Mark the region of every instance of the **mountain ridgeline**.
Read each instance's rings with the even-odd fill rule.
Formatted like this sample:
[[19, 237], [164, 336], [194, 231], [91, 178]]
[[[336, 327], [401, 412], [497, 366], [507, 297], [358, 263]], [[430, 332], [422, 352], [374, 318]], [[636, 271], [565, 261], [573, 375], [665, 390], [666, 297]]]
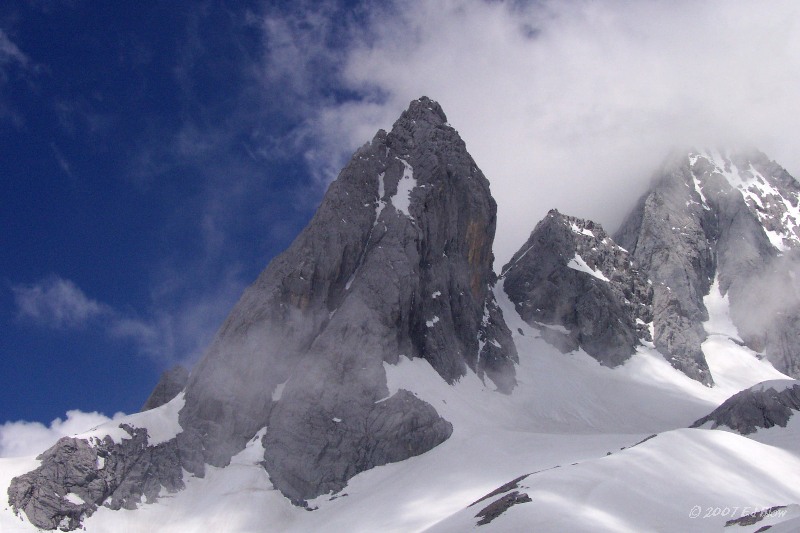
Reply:
[[406, 389], [390, 390], [386, 369], [405, 358], [425, 360], [450, 385], [472, 372], [500, 394], [514, 394], [518, 359], [515, 343], [494, 295], [502, 289], [523, 320], [564, 353], [580, 349], [612, 369], [627, 362], [641, 345], [654, 346], [675, 369], [710, 387], [714, 382], [701, 346], [707, 335], [702, 323], [709, 317], [703, 299], [715, 285], [730, 299], [731, 317], [746, 345], [768, 358], [781, 371], [800, 378], [800, 300], [794, 287], [795, 253], [800, 246], [800, 186], [782, 169], [762, 155], [693, 151], [671, 158], [613, 238], [599, 224], [551, 211], [497, 277], [492, 270], [496, 209], [487, 181], [437, 103], [425, 97], [413, 101], [388, 133], [382, 130], [356, 152], [329, 188], [314, 218], [286, 251], [271, 262], [233, 308], [203, 358], [188, 375], [178, 369], [167, 373], [144, 407], [175, 412], [177, 432], [156, 439], [153, 428], [131, 422], [121, 425], [122, 439], [104, 436], [64, 438], [40, 456], [40, 467], [11, 481], [8, 503], [39, 528], [72, 530], [100, 506], [131, 509], [183, 488], [183, 472], [202, 478], [208, 466], [224, 467], [256, 437], [264, 448], [263, 464], [273, 486], [298, 506], [317, 496], [340, 491], [357, 473], [427, 452], [450, 438], [454, 427], [433, 406]]

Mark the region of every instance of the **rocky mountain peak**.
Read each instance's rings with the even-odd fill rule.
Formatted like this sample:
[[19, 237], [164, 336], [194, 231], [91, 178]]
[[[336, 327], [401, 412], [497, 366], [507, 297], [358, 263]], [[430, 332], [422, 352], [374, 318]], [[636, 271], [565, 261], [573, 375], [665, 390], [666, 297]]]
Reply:
[[423, 96], [418, 99], [411, 102], [407, 110], [402, 113], [398, 121], [416, 121], [429, 123], [430, 125], [447, 124], [447, 118], [442, 108], [439, 103], [425, 96]]
[[[426, 97], [413, 102], [387, 135], [380, 131], [369, 144], [358, 151], [331, 186], [314, 218], [285, 254], [275, 259], [233, 310], [212, 347], [191, 378], [181, 422], [184, 427], [196, 428], [204, 446], [206, 463], [223, 464], [260, 428], [267, 426], [265, 463], [275, 486], [296, 501], [341, 488], [349, 477], [367, 468], [420, 453], [448, 438], [450, 427], [431, 406], [405, 393], [389, 397], [383, 364], [396, 364], [401, 356], [425, 358], [444, 380], [452, 383], [470, 370], [491, 379], [500, 390], [509, 392], [514, 384], [515, 347], [493, 296], [492, 247], [497, 211], [486, 181], [455, 130], [447, 125], [440, 106]], [[243, 389], [259, 391], [247, 398], [218, 390], [219, 380], [235, 379]], [[305, 452], [297, 454], [301, 434]], [[376, 426], [364, 434], [364, 427]]]
[[[147, 495], [157, 494], [159, 485], [173, 490], [175, 468], [203, 477], [206, 465], [223, 467], [257, 435], [261, 435], [265, 466], [274, 487], [296, 503], [340, 489], [358, 472], [429, 451], [449, 437], [453, 426], [430, 405], [406, 390], [389, 391], [385, 369], [403, 358], [425, 358], [444, 381], [452, 384], [470, 371], [504, 394], [515, 388], [516, 348], [493, 294], [494, 282], [492, 245], [496, 223], [496, 207], [486, 179], [436, 102], [424, 97], [412, 102], [388, 133], [381, 131], [355, 154], [328, 189], [315, 216], [288, 249], [269, 264], [228, 315], [207, 352], [190, 374], [177, 418], [181, 429], [173, 439], [150, 448], [145, 433], [136, 450], [144, 447], [149, 453], [132, 456], [149, 472]], [[42, 467], [15, 484], [21, 508], [47, 528], [61, 516], [69, 516], [69, 528], [79, 524], [79, 514], [103, 502], [94, 500], [126, 483], [125, 476], [107, 477], [102, 491], [91, 492], [85, 508], [77, 509], [46, 495], [68, 491], [59, 489], [62, 478], [52, 479], [81, 447], [57, 445]], [[130, 481], [118, 506], [135, 506], [146, 489]], [[30, 492], [36, 486], [48, 487], [41, 494]]]
[[543, 338], [563, 351], [570, 351], [581, 347], [605, 366], [620, 365], [631, 356], [640, 342], [650, 340], [648, 324], [651, 320], [652, 291], [648, 281], [631, 262], [627, 251], [615, 244], [600, 225], [591, 221], [564, 215], [552, 209], [532, 232], [528, 240], [502, 270], [503, 288], [524, 320], [540, 330]]

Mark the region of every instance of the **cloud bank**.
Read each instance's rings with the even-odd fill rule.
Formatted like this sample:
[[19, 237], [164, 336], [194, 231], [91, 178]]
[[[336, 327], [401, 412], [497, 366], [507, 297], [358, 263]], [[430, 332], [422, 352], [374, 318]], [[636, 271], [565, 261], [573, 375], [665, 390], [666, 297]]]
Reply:
[[0, 457], [10, 457], [35, 456], [52, 446], [59, 438], [81, 433], [106, 422], [118, 420], [125, 416], [123, 413], [117, 413], [111, 418], [97, 412], [84, 412], [77, 410], [71, 410], [66, 412], [66, 419], [56, 418], [47, 426], [39, 422], [11, 421], [0, 424]]
[[[284, 49], [307, 51], [315, 58], [329, 58], [341, 67], [334, 81], [340, 90], [357, 96], [318, 103], [308, 115], [304, 131], [317, 142], [305, 152], [313, 169], [329, 181], [349, 153], [369, 139], [378, 128], [387, 128], [411, 100], [424, 94], [439, 101], [491, 183], [499, 208], [496, 269], [503, 265], [549, 208], [600, 221], [612, 232], [648, 184], [651, 174], [672, 149], [694, 146], [751, 145], [760, 148], [796, 176], [800, 174], [800, 153], [795, 148], [795, 117], [800, 116], [800, 101], [794, 96], [800, 81], [800, 4], [790, 1], [763, 3], [751, 1], [591, 1], [495, 2], [460, 0], [425, 2], [399, 0], [389, 5], [366, 4], [366, 13], [354, 22], [345, 21], [331, 29], [321, 23], [315, 26], [329, 32], [328, 51], [319, 52], [319, 39], [308, 32], [280, 33]], [[308, 78], [307, 68], [302, 68], [295, 83], [288, 85], [302, 101]], [[298, 64], [309, 66], [309, 58], [294, 58]], [[331, 8], [316, 11], [323, 17]]]

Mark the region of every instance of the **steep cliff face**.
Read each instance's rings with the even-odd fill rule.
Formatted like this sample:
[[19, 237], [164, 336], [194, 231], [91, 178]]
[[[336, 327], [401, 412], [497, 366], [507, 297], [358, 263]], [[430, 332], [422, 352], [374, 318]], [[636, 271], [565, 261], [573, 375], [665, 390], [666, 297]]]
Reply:
[[[616, 241], [631, 252], [633, 259], [654, 283], [654, 315], [655, 345], [673, 365], [691, 377], [709, 385], [713, 382], [700, 347], [706, 336], [701, 323], [708, 318], [703, 299], [717, 275], [723, 294], [729, 294], [732, 317], [742, 336], [751, 348], [765, 353], [779, 370], [797, 375], [797, 351], [790, 348], [798, 334], [797, 292], [790, 279], [798, 242], [798, 195], [800, 188], [787, 172], [758, 152], [730, 154], [709, 150], [671, 158], [658, 175], [653, 187], [623, 224], [615, 237]], [[776, 290], [781, 293], [778, 299], [764, 298], [765, 291]]]
[[705, 173], [724, 177], [726, 181], [719, 186], [720, 194], [710, 196], [718, 198], [720, 237], [717, 245], [718, 275], [722, 292], [728, 294], [731, 305], [731, 317], [744, 341], [754, 350], [764, 353], [777, 369], [796, 378], [800, 377], [800, 294], [797, 275], [800, 271], [800, 185], [785, 170], [761, 153], [727, 154], [709, 152], [692, 156]]
[[712, 246], [717, 234], [716, 218], [704, 201], [695, 185], [695, 177], [687, 161], [675, 160], [666, 165], [654, 187], [623, 225], [615, 236], [615, 241], [628, 251], [653, 284], [654, 344], [672, 365], [694, 379], [710, 385], [714, 383], [701, 348], [706, 335], [701, 323], [709, 318], [702, 300], [712, 284], [715, 268], [715, 255]]
[[652, 290], [648, 281], [631, 262], [627, 252], [614, 243], [599, 224], [564, 215], [553, 209], [536, 227], [527, 241], [502, 270], [503, 288], [524, 320], [541, 331], [544, 338], [564, 351], [582, 348], [605, 366], [617, 366], [629, 358], [642, 340], [651, 341], [648, 326], [652, 319], [651, 312]]
[[[388, 133], [381, 131], [355, 155], [331, 185], [313, 219], [286, 252], [275, 258], [233, 308], [206, 354], [190, 375], [179, 417], [181, 433], [169, 445], [185, 470], [202, 477], [206, 464], [223, 467], [263, 428], [264, 463], [274, 486], [296, 503], [343, 487], [357, 472], [426, 452], [448, 438], [453, 428], [433, 407], [404, 389], [390, 396], [383, 365], [397, 363], [400, 357], [424, 358], [450, 384], [472, 371], [507, 394], [515, 387], [514, 366], [517, 357], [511, 334], [493, 297], [492, 247], [497, 209], [487, 182], [437, 103], [423, 97], [413, 102]], [[54, 505], [30, 487], [37, 484], [54, 488], [66, 483], [43, 469], [35, 480], [16, 479], [11, 489], [30, 495], [17, 509]], [[86, 454], [80, 444], [61, 443], [43, 457], [44, 464], [69, 464]], [[39, 527], [52, 527], [52, 520], [42, 520]], [[58, 508], [39, 515], [58, 516]], [[152, 459], [158, 469], [160, 455]]]

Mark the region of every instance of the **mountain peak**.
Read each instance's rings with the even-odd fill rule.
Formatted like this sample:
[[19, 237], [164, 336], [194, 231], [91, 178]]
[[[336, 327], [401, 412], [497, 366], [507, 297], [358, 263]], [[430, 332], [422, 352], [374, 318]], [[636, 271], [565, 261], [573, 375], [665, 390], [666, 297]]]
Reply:
[[425, 96], [421, 96], [420, 98], [412, 101], [406, 111], [401, 115], [400, 120], [424, 121], [433, 125], [443, 124], [447, 123], [447, 118], [442, 108], [439, 103]]
[[[263, 446], [263, 464], [274, 487], [297, 504], [343, 487], [358, 472], [427, 452], [450, 437], [453, 426], [430, 404], [404, 389], [390, 390], [386, 368], [405, 359], [424, 358], [445, 382], [453, 384], [470, 371], [506, 394], [515, 387], [516, 348], [495, 297], [492, 246], [496, 224], [496, 205], [486, 180], [437, 102], [424, 97], [412, 102], [389, 133], [381, 132], [357, 151], [327, 191], [315, 216], [286, 251], [273, 260], [243, 295], [221, 327], [203, 359], [193, 369], [180, 400], [185, 402], [176, 417], [180, 430], [171, 440], [155, 447], [148, 446], [146, 431], [135, 444], [147, 457], [141, 460], [155, 473], [145, 481], [131, 477], [117, 503], [129, 507], [143, 495], [155, 499], [161, 487], [180, 488], [172, 473], [182, 469], [202, 478], [207, 466], [224, 467], [256, 437]], [[92, 463], [94, 455], [75, 456], [82, 444], [56, 444], [45, 465], [14, 483], [16, 509], [46, 509], [46, 513], [27, 513], [42, 528], [59, 522], [61, 516], [75, 516], [69, 527], [77, 526], [82, 512], [48, 498], [55, 492], [68, 492], [63, 479], [54, 476], [62, 463]], [[123, 481], [113, 478], [96, 498], [88, 495], [87, 509], [92, 510]], [[27, 490], [37, 484], [48, 487], [41, 497]], [[128, 455], [113, 458], [128, 468]]]
[[545, 340], [566, 353], [581, 347], [602, 364], [611, 367], [621, 365], [633, 354], [640, 343], [651, 340], [647, 325], [651, 319], [652, 290], [646, 280], [632, 264], [626, 251], [615, 244], [598, 223], [563, 214], [553, 208], [536, 227], [526, 242], [503, 269], [504, 289], [522, 319], [540, 332]]

